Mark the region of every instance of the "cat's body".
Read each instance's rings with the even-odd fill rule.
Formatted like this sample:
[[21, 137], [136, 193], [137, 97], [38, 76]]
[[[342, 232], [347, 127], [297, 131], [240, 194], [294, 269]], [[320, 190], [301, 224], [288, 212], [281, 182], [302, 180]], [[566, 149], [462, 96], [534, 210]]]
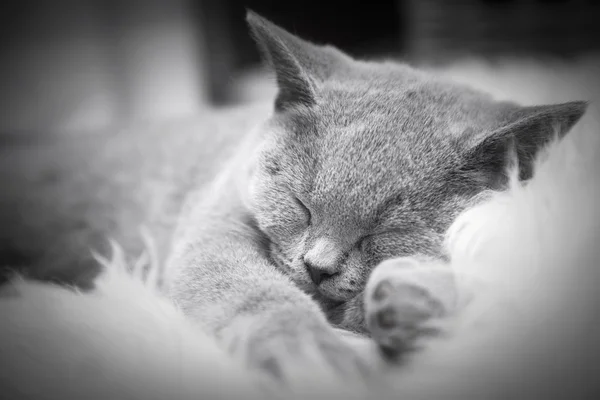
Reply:
[[[357, 62], [333, 48], [310, 45], [251, 13], [249, 23], [277, 77], [279, 89], [274, 111], [262, 108], [226, 113], [202, 121], [202, 132], [140, 132], [134, 136], [113, 137], [102, 143], [88, 137], [41, 150], [44, 159], [30, 163], [12, 152], [12, 162], [24, 163], [20, 175], [33, 174], [34, 182], [15, 183], [3, 205], [3, 225], [11, 230], [7, 237], [17, 245], [49, 252], [37, 258], [47, 264], [54, 251], [68, 256], [54, 258], [55, 263], [80, 267], [92, 262], [88, 251], [109, 235], [125, 245], [128, 254], [142, 248], [136, 228], [144, 224], [157, 239], [161, 257], [168, 253], [166, 287], [171, 297], [186, 314], [253, 366], [259, 366], [289, 383], [297, 379], [297, 371], [322, 369], [324, 376], [362, 376], [365, 368], [355, 351], [332, 328], [330, 323], [354, 331], [371, 332], [384, 347], [402, 348], [419, 333], [420, 324], [431, 317], [443, 316], [452, 302], [452, 283], [443, 267], [442, 237], [453, 219], [487, 189], [501, 189], [510, 148], [515, 144], [522, 178], [530, 177], [532, 157], [556, 133], [563, 136], [584, 112], [584, 103], [524, 108], [511, 103], [499, 103], [483, 93], [442, 81], [403, 65]], [[412, 280], [401, 274], [379, 275], [365, 299], [364, 290], [373, 269], [387, 259], [418, 254], [441, 261], [421, 278]], [[58, 177], [70, 170], [71, 178], [57, 185], [47, 165], [58, 162]], [[49, 192], [39, 191], [40, 180], [46, 184]], [[411, 271], [397, 260], [396, 267]]]
[[129, 257], [137, 257], [145, 246], [140, 237], [140, 228], [145, 227], [154, 239], [161, 260], [166, 257], [182, 203], [191, 189], [211, 181], [243, 138], [270, 111], [271, 103], [229, 110], [207, 110], [195, 117], [173, 123], [141, 124], [109, 133], [102, 132], [54, 137], [34, 136], [31, 141], [10, 143], [3, 147], [0, 159], [3, 189], [0, 211], [2, 225], [0, 254], [4, 266], [16, 267], [33, 276], [43, 279], [54, 279], [88, 287], [98, 264], [91, 255], [92, 250], [104, 255], [109, 250], [108, 239], [112, 238], [122, 244]]

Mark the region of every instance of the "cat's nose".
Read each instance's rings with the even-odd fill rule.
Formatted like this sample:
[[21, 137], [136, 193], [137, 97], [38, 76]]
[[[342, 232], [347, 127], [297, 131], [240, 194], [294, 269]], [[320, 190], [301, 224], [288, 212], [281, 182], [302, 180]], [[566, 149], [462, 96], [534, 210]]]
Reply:
[[313, 244], [307, 253], [304, 255], [303, 260], [312, 281], [317, 285], [318, 285], [325, 279], [335, 275], [338, 271], [339, 262], [341, 257], [341, 252], [335, 242], [328, 238], [318, 238]]
[[326, 269], [310, 263], [310, 261], [305, 259], [304, 262], [311, 279], [315, 285], [319, 285], [323, 280], [336, 274], [332, 272]]

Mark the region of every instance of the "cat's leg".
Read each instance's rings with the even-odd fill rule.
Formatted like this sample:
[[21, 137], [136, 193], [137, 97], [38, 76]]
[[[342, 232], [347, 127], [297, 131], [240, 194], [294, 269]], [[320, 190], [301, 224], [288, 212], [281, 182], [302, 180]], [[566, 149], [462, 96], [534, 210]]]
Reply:
[[414, 257], [389, 259], [376, 267], [370, 277], [364, 293], [365, 321], [372, 336], [379, 344], [383, 350], [395, 355], [415, 348], [418, 343], [418, 339], [440, 333], [440, 322], [454, 311], [457, 303], [457, 294], [454, 273], [446, 262], [433, 259]]
[[333, 384], [341, 379], [350, 382], [362, 381], [367, 374], [363, 359], [347, 339], [342, 337], [328, 322], [317, 304], [274, 267], [268, 258], [263, 239], [242, 204], [236, 200], [235, 191], [217, 187], [210, 190], [211, 196], [201, 196], [184, 217], [179, 240], [167, 268], [166, 288], [170, 296], [184, 312], [252, 368], [264, 372], [296, 390], [301, 390], [311, 382], [319, 381]]

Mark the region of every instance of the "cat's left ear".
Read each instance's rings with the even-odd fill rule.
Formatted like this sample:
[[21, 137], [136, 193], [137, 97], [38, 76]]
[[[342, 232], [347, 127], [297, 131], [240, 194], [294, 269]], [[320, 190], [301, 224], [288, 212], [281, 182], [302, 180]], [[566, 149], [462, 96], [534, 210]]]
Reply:
[[275, 103], [276, 110], [280, 111], [300, 105], [309, 107], [315, 104], [320, 84], [326, 80], [337, 70], [343, 67], [349, 59], [345, 54], [331, 46], [322, 46], [311, 43], [292, 34], [261, 16], [249, 10], [246, 18], [252, 34], [262, 54], [264, 60], [275, 74], [279, 91]]
[[497, 119], [500, 123], [500, 127], [488, 133], [481, 139], [474, 140], [468, 147], [461, 172], [490, 188], [496, 188], [506, 182], [506, 167], [511, 160], [510, 157], [516, 155], [520, 172], [519, 179], [524, 180], [531, 178], [533, 172], [534, 162], [539, 152], [554, 138], [563, 138], [586, 112], [587, 102], [571, 102], [561, 104], [526, 107], [522, 107], [510, 104], [501, 106]]

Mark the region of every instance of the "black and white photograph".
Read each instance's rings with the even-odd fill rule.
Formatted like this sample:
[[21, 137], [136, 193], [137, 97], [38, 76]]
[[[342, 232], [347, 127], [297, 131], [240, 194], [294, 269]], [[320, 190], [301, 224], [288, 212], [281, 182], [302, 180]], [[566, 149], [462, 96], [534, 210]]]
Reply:
[[590, 400], [600, 398], [600, 118], [600, 2], [588, 0], [391, 0], [385, 1], [239, 0], [8, 0], [0, 4], [0, 398], [14, 400], [539, 400]]

